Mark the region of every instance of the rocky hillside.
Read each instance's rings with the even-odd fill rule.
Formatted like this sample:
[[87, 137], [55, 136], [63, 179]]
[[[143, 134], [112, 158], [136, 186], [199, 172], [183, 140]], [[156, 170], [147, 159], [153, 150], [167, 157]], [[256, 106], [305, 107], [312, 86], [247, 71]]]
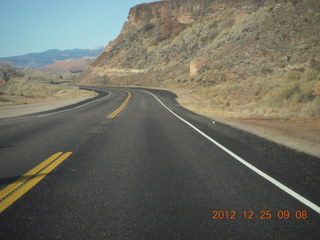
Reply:
[[288, 118], [293, 117], [316, 117], [320, 115], [320, 0], [183, 0], [170, 0], [138, 5], [131, 9], [128, 18], [118, 38], [108, 44], [103, 52], [84, 75], [80, 81], [101, 84], [140, 85], [194, 90], [205, 98], [198, 101], [205, 101], [209, 107], [233, 113], [237, 116], [246, 117]]

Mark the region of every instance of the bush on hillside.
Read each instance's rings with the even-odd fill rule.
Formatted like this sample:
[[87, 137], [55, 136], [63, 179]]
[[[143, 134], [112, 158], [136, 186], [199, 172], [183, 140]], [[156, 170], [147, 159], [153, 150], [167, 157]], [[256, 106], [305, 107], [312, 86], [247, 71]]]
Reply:
[[1, 63], [3, 64], [0, 64], [0, 80], [2, 80], [9, 81], [11, 78], [16, 77], [23, 76], [23, 72], [14, 67], [9, 64], [5, 63]]

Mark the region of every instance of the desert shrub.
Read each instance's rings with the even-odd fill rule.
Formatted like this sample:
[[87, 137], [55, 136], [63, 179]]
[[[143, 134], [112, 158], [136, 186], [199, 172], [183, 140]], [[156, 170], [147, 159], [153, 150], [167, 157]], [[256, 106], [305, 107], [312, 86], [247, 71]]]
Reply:
[[320, 82], [318, 82], [314, 85], [313, 89], [313, 93], [316, 97], [320, 97]]
[[314, 84], [312, 83], [308, 83], [304, 84], [301, 84], [299, 88], [299, 90], [297, 94], [297, 101], [300, 102], [306, 102], [313, 101], [314, 97], [315, 99], [314, 90]]
[[[260, 97], [256, 104], [256, 113], [269, 118], [270, 117], [290, 118], [295, 117], [312, 118], [320, 116], [320, 83], [318, 79], [318, 72], [314, 70], [310, 69], [303, 72], [295, 71], [291, 71], [279, 76], [270, 78], [265, 83], [256, 90], [255, 95]], [[273, 111], [267, 111], [268, 109]]]
[[310, 117], [312, 118], [320, 116], [320, 97], [316, 98], [311, 102], [307, 103], [303, 108], [302, 112], [304, 117]]
[[215, 39], [218, 35], [219, 34], [217, 30], [214, 30], [208, 33], [208, 38], [211, 40]]
[[299, 83], [295, 81], [296, 82], [290, 83], [289, 83], [285, 85], [278, 89], [278, 93], [276, 94], [279, 98], [284, 99], [288, 99], [292, 96], [299, 91]]
[[293, 71], [288, 72], [286, 78], [288, 81], [296, 81], [301, 79], [302, 75], [302, 73], [298, 71], [293, 70]]
[[316, 79], [320, 80], [320, 72], [316, 70], [311, 68], [307, 68], [304, 72], [303, 74], [303, 78], [305, 81], [309, 81], [316, 80]]
[[14, 67], [9, 64], [5, 63], [1, 63], [0, 66], [0, 80], [4, 80], [8, 81], [12, 78], [17, 77], [19, 77], [23, 76], [23, 72], [20, 70]]
[[155, 25], [151, 23], [146, 23], [148, 24], [143, 25], [141, 29], [141, 32], [144, 33], [145, 33], [151, 30], [155, 27]]
[[282, 103], [283, 103], [282, 99], [281, 99], [277, 96], [273, 96], [271, 97], [266, 101], [262, 101], [262, 103], [266, 103], [265, 105], [272, 107], [281, 107]]

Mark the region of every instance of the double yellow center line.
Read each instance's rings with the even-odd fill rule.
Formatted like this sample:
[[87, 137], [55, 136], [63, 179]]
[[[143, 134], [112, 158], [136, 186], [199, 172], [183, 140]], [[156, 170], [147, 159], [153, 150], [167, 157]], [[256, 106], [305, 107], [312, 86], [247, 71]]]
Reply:
[[[58, 152], [50, 157], [28, 172], [26, 173], [17, 180], [11, 184], [0, 190], [0, 213], [1, 213], [22, 196], [37, 184], [47, 175], [57, 167], [61, 163], [69, 157], [73, 153], [71, 152], [62, 153], [64, 152]], [[125, 108], [129, 101], [132, 95], [129, 91], [123, 91], [128, 94], [126, 98], [119, 108], [118, 108], [113, 112], [106, 117], [110, 119], [115, 117]]]
[[132, 95], [129, 91], [123, 91], [125, 92], [129, 95], [127, 97], [124, 101], [120, 107], [113, 112], [106, 117], [110, 119], [111, 119], [118, 115], [126, 106], [128, 103]]
[[73, 153], [71, 152], [62, 153], [64, 152], [58, 152], [50, 157], [28, 172], [21, 177], [13, 183], [0, 190], [0, 213], [1, 213], [18, 199], [38, 183], [47, 175], [61, 163], [69, 157]]

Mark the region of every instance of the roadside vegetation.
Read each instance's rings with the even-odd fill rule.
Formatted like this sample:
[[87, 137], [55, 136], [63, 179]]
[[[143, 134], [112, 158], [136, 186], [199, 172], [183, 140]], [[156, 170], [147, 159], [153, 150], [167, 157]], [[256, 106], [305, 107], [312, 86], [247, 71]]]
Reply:
[[[303, 118], [316, 118], [320, 116], [320, 72], [312, 69], [307, 69], [303, 72], [291, 71], [277, 75], [267, 76], [264, 78], [251, 77], [239, 82], [239, 81], [230, 80], [209, 86], [203, 87], [193, 83], [192, 79], [183, 84], [185, 87], [180, 89], [172, 84], [172, 88], [179, 93], [181, 103], [190, 107], [197, 111], [210, 111], [212, 115], [219, 117], [247, 118], [280, 119]], [[189, 93], [192, 89], [192, 94]]]
[[76, 78], [77, 74], [68, 72], [58, 73], [51, 73], [38, 71], [30, 69], [19, 69], [7, 64], [0, 64], [0, 76], [1, 80], [0, 87], [0, 106], [34, 103], [49, 100], [84, 97], [89, 97], [95, 94], [93, 93], [81, 90], [77, 87], [72, 87], [65, 85], [71, 82]]

